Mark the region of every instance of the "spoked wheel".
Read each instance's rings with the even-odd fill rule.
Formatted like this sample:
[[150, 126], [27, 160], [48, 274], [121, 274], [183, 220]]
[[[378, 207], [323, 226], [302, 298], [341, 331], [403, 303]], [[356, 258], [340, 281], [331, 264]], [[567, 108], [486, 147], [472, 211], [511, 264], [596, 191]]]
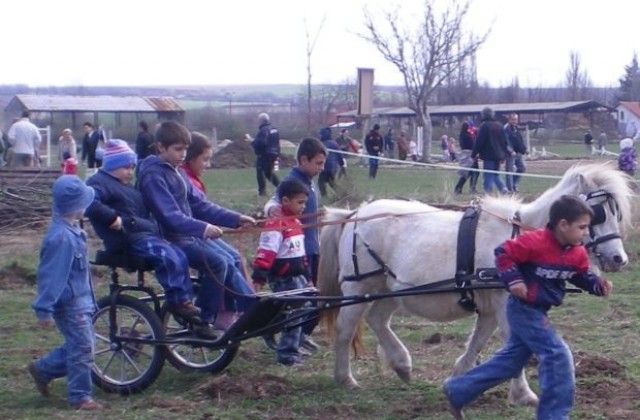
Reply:
[[153, 344], [152, 341], [164, 339], [164, 329], [156, 313], [145, 303], [132, 296], [118, 295], [116, 302], [116, 314], [117, 336], [136, 339], [142, 341], [131, 341], [111, 342], [109, 334], [110, 321], [109, 316], [110, 296], [103, 297], [98, 302], [98, 309], [93, 316], [93, 323], [96, 340], [92, 373], [94, 383], [105, 391], [125, 395], [141, 392], [151, 385], [158, 378], [164, 364], [164, 355], [163, 346]]
[[[198, 372], [217, 373], [223, 371], [232, 361], [238, 352], [239, 346], [226, 347], [222, 349], [215, 349], [197, 345], [177, 344], [169, 344], [164, 347], [166, 353], [165, 356], [172, 366], [183, 372]], [[174, 316], [167, 311], [165, 302], [162, 308], [163, 320], [163, 324], [165, 328], [165, 336], [167, 339], [184, 337], [192, 335], [183, 319]]]

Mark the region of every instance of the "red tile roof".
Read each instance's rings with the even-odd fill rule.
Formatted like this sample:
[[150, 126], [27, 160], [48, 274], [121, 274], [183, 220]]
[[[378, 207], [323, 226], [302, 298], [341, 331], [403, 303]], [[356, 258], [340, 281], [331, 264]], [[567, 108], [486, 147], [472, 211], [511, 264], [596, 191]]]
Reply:
[[628, 111], [632, 113], [639, 118], [640, 118], [640, 102], [627, 102], [621, 101], [619, 105], [623, 106], [628, 109]]

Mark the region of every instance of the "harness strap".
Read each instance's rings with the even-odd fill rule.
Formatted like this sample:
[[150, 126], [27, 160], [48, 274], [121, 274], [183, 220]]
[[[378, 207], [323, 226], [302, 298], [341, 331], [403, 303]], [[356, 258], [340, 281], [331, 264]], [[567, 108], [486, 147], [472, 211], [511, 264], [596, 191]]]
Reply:
[[520, 235], [520, 230], [521, 218], [519, 210], [516, 210], [512, 219], [512, 230], [511, 239], [513, 239]]
[[461, 297], [458, 302], [464, 309], [471, 311], [477, 311], [477, 307], [474, 301], [474, 295], [473, 291], [468, 289], [475, 275], [475, 247], [476, 231], [480, 213], [480, 207], [469, 207], [465, 211], [460, 223], [457, 240], [456, 274], [455, 275], [456, 287], [461, 288]]

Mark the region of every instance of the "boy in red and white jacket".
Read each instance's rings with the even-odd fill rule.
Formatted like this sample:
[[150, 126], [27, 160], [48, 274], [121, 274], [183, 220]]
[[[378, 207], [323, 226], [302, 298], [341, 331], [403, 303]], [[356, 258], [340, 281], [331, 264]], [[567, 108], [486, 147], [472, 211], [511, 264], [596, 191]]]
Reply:
[[[265, 231], [261, 234], [259, 247], [256, 253], [256, 257], [252, 265], [254, 271], [252, 277], [255, 289], [259, 290], [268, 282], [270, 287], [273, 292], [301, 289], [308, 286], [309, 270], [306, 257], [304, 242], [304, 233], [300, 222], [297, 217], [302, 214], [308, 200], [309, 190], [306, 185], [295, 179], [287, 179], [278, 186], [278, 193], [283, 215], [280, 219], [270, 220], [264, 224], [265, 229], [274, 229]], [[289, 366], [301, 363], [301, 359], [299, 350], [301, 333], [301, 326], [283, 331], [276, 350], [278, 363]]]

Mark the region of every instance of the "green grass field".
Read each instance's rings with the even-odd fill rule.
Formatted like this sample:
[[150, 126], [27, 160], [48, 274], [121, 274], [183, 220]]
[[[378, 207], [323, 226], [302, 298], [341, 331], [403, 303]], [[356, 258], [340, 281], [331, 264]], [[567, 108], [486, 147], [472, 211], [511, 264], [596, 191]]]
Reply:
[[[0, 419], [75, 419], [98, 418], [149, 419], [308, 419], [323, 418], [350, 419], [449, 419], [439, 388], [456, 357], [460, 355], [474, 319], [470, 318], [446, 324], [436, 324], [417, 317], [396, 316], [393, 321], [394, 329], [413, 355], [413, 384], [407, 385], [381, 368], [377, 361], [374, 338], [367, 334], [367, 352], [353, 365], [354, 373], [364, 389], [357, 391], [347, 391], [335, 385], [332, 378], [334, 356], [325, 331], [319, 330], [316, 338], [323, 348], [297, 369], [276, 366], [274, 354], [258, 338], [245, 342], [229, 368], [221, 375], [179, 373], [167, 363], [157, 381], [142, 394], [124, 397], [96, 390], [95, 397], [109, 407], [102, 412], [89, 415], [68, 410], [65, 400], [66, 384], [62, 379], [52, 386], [53, 395], [49, 400], [38, 396], [24, 367], [29, 361], [42, 355], [61, 341], [58, 332], [36, 329], [34, 316], [29, 306], [35, 294], [34, 273], [42, 230], [28, 230], [5, 236], [0, 256], [0, 333]], [[636, 419], [640, 403], [640, 367], [638, 323], [640, 319], [640, 296], [637, 292], [638, 262], [640, 240], [634, 232], [625, 243], [632, 263], [624, 271], [608, 276], [615, 284], [615, 294], [608, 299], [598, 299], [584, 294], [568, 297], [564, 305], [553, 312], [554, 323], [575, 352], [578, 376], [577, 404], [572, 419]], [[419, 199], [429, 202], [469, 202], [471, 195], [453, 196], [451, 192], [457, 177], [455, 171], [420, 168], [406, 169], [382, 167], [375, 182], [367, 180], [367, 169], [352, 161], [349, 167], [349, 180], [341, 183], [343, 190], [322, 200], [323, 205], [341, 206], [354, 205], [368, 198], [399, 197]], [[209, 171], [206, 176], [210, 198], [215, 202], [246, 213], [257, 213], [265, 200], [256, 195], [253, 169]], [[474, 419], [529, 419], [535, 416], [531, 409], [510, 407], [506, 400], [507, 388], [503, 385], [488, 392], [469, 408], [468, 417]], [[525, 199], [533, 198], [557, 181], [528, 178], [521, 183]], [[568, 164], [548, 162], [543, 165], [530, 164], [530, 171], [560, 175]], [[257, 239], [229, 237], [251, 259]], [[108, 285], [105, 270], [94, 269], [98, 295], [105, 295]], [[485, 359], [500, 345], [496, 337], [481, 355]], [[531, 367], [527, 372], [533, 388], [537, 387], [535, 368]], [[93, 238], [90, 245], [96, 250], [100, 244]], [[577, 158], [582, 151], [581, 145], [575, 145]]]

